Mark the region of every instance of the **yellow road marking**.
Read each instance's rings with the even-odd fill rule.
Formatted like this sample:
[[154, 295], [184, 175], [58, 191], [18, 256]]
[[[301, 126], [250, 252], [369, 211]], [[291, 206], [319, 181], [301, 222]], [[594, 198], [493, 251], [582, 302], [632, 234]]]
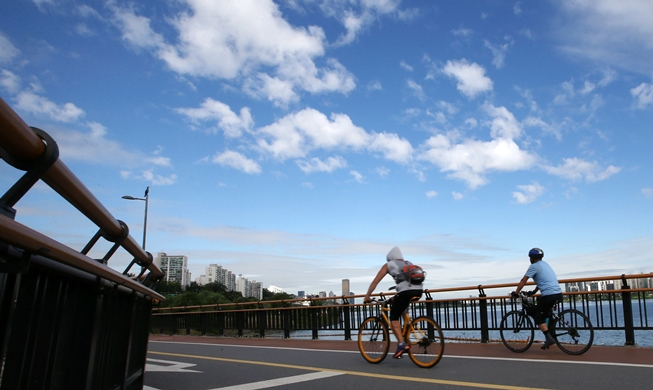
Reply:
[[256, 361], [235, 359], [173, 353], [164, 352], [148, 351], [149, 354], [154, 354], [178, 357], [226, 362], [233, 363], [250, 364], [255, 365], [313, 371], [334, 372], [343, 373], [349, 375], [396, 380], [425, 383], [439, 384], [480, 388], [488, 389], [509, 390], [547, 390], [539, 388], [516, 386], [480, 383], [448, 380], [410, 377], [353, 371], [296, 365], [277, 363]]

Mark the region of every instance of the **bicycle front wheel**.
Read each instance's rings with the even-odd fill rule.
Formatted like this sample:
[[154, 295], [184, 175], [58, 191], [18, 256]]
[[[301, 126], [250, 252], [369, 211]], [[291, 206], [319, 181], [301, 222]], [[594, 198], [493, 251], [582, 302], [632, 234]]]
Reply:
[[377, 317], [368, 317], [360, 324], [358, 335], [358, 347], [364, 359], [370, 363], [377, 364], [384, 360], [388, 353], [390, 345], [389, 331], [385, 322]]
[[551, 333], [556, 340], [557, 346], [564, 352], [571, 355], [579, 355], [584, 353], [592, 346], [594, 335], [593, 327], [588, 317], [581, 312], [575, 309], [568, 309], [561, 312], [556, 320], [553, 324], [553, 329]]
[[519, 353], [526, 351], [531, 347], [534, 339], [534, 326], [529, 316], [520, 311], [515, 310], [507, 313], [502, 319], [500, 325], [500, 333], [503, 344], [511, 351]]
[[421, 368], [429, 368], [434, 366], [439, 362], [443, 355], [444, 349], [444, 338], [442, 330], [436, 321], [429, 317], [419, 317], [411, 322], [406, 338], [405, 342], [410, 346], [409, 355], [412, 361]]

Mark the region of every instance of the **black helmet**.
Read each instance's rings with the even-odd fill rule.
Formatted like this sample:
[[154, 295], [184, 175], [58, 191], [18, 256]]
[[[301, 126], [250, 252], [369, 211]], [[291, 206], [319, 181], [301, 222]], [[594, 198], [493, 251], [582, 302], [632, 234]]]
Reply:
[[543, 250], [539, 248], [532, 248], [529, 252], [529, 257], [532, 258], [542, 259], [544, 255]]

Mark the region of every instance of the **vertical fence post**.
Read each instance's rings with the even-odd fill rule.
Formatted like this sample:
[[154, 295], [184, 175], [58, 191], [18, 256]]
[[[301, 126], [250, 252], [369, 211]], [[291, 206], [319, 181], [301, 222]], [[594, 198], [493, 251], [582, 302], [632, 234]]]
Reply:
[[267, 311], [263, 310], [263, 306], [260, 302], [258, 305], [259, 307], [258, 311], [259, 331], [259, 335], [260, 339], [265, 337], [265, 333], [267, 316], [266, 317]]
[[312, 306], [307, 310], [310, 310], [311, 323], [312, 335], [312, 339], [314, 340], [318, 339], [318, 314], [316, 309], [314, 307], [316, 306]]
[[[290, 314], [291, 314], [290, 310], [283, 310], [282, 313], [283, 318], [283, 322], [284, 338], [288, 339], [289, 337], [290, 339], [290, 322], [291, 324], [290, 318]], [[282, 305], [284, 308], [288, 306], [282, 300]]]
[[478, 285], [479, 295], [479, 309], [481, 329], [481, 343], [489, 343], [489, 327], [488, 316], [486, 295], [483, 290], [482, 285]]
[[434, 313], [434, 306], [433, 299], [431, 295], [427, 290], [426, 292], [426, 305], [425, 303], [426, 309], [426, 315], [429, 317], [434, 319], [435, 321], [439, 323], [437, 318], [435, 318]]
[[349, 303], [347, 299], [343, 296], [343, 304], [342, 309], [343, 309], [344, 331], [344, 336], [345, 340], [351, 340], [351, 315]]
[[[631, 295], [632, 293], [628, 291], [624, 291], [622, 294], [622, 300], [624, 321], [625, 331], [625, 338], [626, 340], [625, 345], [635, 345], [634, 325], [633, 321], [632, 302]], [[628, 285], [626, 280], [625, 275], [622, 274], [622, 289], [625, 290], [631, 289]]]

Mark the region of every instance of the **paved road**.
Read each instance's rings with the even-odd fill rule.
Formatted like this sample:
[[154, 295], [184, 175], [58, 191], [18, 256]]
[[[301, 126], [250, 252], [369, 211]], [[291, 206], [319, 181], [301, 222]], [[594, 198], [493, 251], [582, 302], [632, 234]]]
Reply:
[[253, 339], [243, 339], [177, 336], [153, 336], [150, 341], [145, 381], [146, 389], [168, 390], [259, 389], [271, 388], [332, 390], [359, 389], [395, 389], [399, 386], [407, 386], [412, 389], [545, 389], [650, 389], [653, 385], [653, 349], [629, 347], [594, 347], [584, 355], [577, 357], [569, 356], [554, 348], [544, 352], [535, 346], [523, 354], [513, 354], [501, 345], [465, 344], [447, 344], [444, 357], [438, 365], [430, 369], [417, 368], [408, 357], [398, 360], [389, 357], [379, 365], [368, 364], [360, 355], [355, 342], [346, 341]]

